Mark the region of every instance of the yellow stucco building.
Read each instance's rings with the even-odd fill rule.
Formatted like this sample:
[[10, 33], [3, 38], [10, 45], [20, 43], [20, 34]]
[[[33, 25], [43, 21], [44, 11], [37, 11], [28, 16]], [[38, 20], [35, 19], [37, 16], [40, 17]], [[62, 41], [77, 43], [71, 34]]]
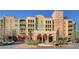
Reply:
[[0, 29], [2, 29], [2, 33], [1, 34], [5, 33], [5, 35], [11, 35], [13, 31], [16, 31], [17, 36], [19, 33], [20, 28], [19, 25], [20, 24], [19, 21], [21, 19], [17, 18], [13, 17], [15, 16], [5, 16], [0, 19], [1, 21], [1, 28]]
[[72, 40], [72, 42], [75, 38], [75, 23], [71, 18], [71, 20], [67, 18], [68, 19], [64, 19], [64, 24], [65, 36], [68, 40]]
[[[34, 17], [26, 17], [26, 33], [28, 36], [30, 31], [31, 31], [33, 35], [32, 36], [33, 40], [40, 39], [40, 42], [44, 42], [48, 41], [47, 38], [46, 37], [50, 38], [48, 37], [50, 37], [52, 38], [52, 39], [48, 40], [51, 42], [52, 40], [53, 42], [53, 38], [55, 39], [56, 41], [56, 31], [52, 31], [54, 30], [53, 25], [54, 27], [53, 22], [51, 17], [45, 17], [42, 15], [38, 15]], [[54, 37], [51, 37], [51, 35], [52, 36], [54, 35]]]
[[52, 31], [53, 29], [53, 25], [52, 18], [48, 17], [44, 17], [43, 15], [39, 15], [35, 17], [26, 17], [26, 32], [28, 35], [29, 31], [33, 31], [37, 30], [40, 31]]

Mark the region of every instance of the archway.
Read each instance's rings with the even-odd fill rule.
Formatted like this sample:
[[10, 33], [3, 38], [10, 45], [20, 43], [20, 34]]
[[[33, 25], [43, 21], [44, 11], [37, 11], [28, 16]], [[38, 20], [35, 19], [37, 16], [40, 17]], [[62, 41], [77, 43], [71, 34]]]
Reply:
[[52, 42], [53, 41], [53, 37], [52, 34], [49, 34], [49, 42]]
[[40, 34], [37, 35], [37, 40], [39, 40], [39, 43], [42, 43], [42, 35]]
[[45, 43], [47, 39], [47, 34], [44, 34], [43, 37], [43, 43]]

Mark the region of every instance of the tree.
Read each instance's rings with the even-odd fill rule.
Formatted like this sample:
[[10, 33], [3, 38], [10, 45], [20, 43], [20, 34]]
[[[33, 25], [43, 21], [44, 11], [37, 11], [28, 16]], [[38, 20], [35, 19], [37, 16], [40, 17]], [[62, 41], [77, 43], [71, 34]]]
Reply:
[[0, 45], [3, 45], [3, 36], [0, 36]]
[[17, 39], [16, 34], [16, 30], [12, 30], [12, 38], [16, 43]]
[[32, 40], [32, 31], [30, 29], [29, 34], [29, 39]]
[[59, 30], [57, 30], [57, 36], [56, 40], [60, 39], [59, 38]]

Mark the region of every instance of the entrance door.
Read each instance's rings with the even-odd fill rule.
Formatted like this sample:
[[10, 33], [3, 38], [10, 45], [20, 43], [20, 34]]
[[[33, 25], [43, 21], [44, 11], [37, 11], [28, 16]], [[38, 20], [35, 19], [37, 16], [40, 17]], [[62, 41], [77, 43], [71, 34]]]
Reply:
[[52, 42], [53, 41], [53, 37], [51, 33], [49, 36], [49, 42]]
[[47, 34], [44, 34], [43, 37], [43, 42], [44, 44], [47, 40]]
[[40, 33], [37, 37], [37, 40], [40, 42], [38, 43], [42, 43], [42, 35]]

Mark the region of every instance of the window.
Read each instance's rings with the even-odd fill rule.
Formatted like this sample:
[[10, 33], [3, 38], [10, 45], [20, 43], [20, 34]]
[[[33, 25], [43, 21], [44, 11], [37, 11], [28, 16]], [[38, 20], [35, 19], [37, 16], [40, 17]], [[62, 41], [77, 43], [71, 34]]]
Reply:
[[46, 30], [47, 32], [47, 29]]
[[12, 28], [9, 29], [12, 31]]
[[9, 25], [12, 26], [12, 24]]
[[69, 25], [69, 27], [72, 27], [74, 25]]
[[72, 23], [72, 21], [69, 21], [69, 23]]
[[33, 22], [34, 24], [34, 19]]
[[66, 28], [65, 24], [64, 27], [65, 28]]
[[7, 19], [4, 21], [8, 23], [8, 20]]
[[48, 22], [51, 24], [51, 21]]
[[50, 30], [51, 32], [51, 29]]
[[18, 26], [18, 24], [15, 24], [15, 26]]
[[67, 38], [70, 39], [72, 38]]
[[8, 24], [4, 25], [7, 26], [8, 26]]
[[51, 28], [51, 25], [50, 26]]
[[32, 26], [34, 27], [34, 23]]
[[4, 29], [7, 30], [8, 30], [8, 28]]
[[68, 35], [72, 35], [70, 32]]
[[32, 20], [28, 20], [28, 23], [34, 23], [34, 22], [33, 18]]
[[16, 22], [18, 22], [17, 18], [15, 21]]
[[10, 19], [11, 24], [12, 23], [12, 19]]
[[20, 26], [27, 26], [24, 24], [20, 24]]
[[72, 31], [72, 29], [69, 29], [69, 31]]
[[72, 23], [72, 21], [67, 21], [70, 23]]
[[47, 25], [46, 26], [47, 28]]
[[52, 21], [47, 21], [45, 22], [50, 24], [51, 22]]

